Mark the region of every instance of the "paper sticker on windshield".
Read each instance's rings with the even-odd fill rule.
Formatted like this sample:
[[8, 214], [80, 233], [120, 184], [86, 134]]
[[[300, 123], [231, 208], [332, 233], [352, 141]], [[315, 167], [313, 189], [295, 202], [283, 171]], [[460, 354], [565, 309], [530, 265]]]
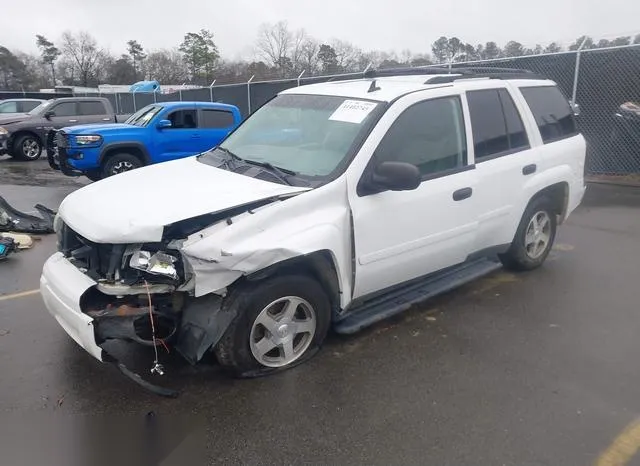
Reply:
[[364, 120], [371, 111], [375, 108], [377, 104], [373, 102], [350, 100], [345, 100], [335, 111], [330, 117], [329, 120], [347, 122], [359, 124]]

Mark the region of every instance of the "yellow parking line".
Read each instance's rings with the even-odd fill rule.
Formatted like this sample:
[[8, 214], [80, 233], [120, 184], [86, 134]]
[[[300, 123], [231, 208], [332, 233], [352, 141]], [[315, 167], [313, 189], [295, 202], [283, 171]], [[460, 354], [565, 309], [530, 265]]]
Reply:
[[38, 294], [40, 293], [40, 289], [35, 289], [33, 290], [25, 291], [12, 294], [4, 295], [0, 295], [0, 302], [19, 298], [26, 297]]
[[640, 420], [637, 420], [630, 424], [617, 436], [613, 442], [600, 456], [594, 466], [622, 466], [627, 465], [632, 458], [633, 458], [640, 448]]

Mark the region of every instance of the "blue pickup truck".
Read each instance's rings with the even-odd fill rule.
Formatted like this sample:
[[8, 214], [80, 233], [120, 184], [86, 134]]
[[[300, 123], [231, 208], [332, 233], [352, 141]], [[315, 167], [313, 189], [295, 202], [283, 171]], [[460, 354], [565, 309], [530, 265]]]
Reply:
[[239, 109], [232, 105], [217, 103], [195, 102], [167, 102], [149, 105], [138, 111], [121, 124], [85, 125], [64, 128], [50, 135], [48, 146], [48, 158], [50, 166], [70, 176], [85, 176], [95, 181], [143, 166], [186, 157], [204, 152], [216, 146], [233, 130], [238, 126], [242, 118]]

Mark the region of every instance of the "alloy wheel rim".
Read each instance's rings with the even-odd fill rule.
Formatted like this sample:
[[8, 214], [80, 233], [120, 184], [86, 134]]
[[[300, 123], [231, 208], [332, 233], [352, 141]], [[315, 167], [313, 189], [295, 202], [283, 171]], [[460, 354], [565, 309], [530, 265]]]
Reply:
[[132, 170], [135, 168], [131, 162], [125, 161], [120, 161], [114, 166], [112, 170], [112, 174], [117, 174]]
[[524, 244], [527, 256], [533, 260], [540, 258], [546, 251], [550, 245], [551, 237], [551, 220], [547, 212], [543, 211], [539, 211], [533, 215], [527, 227], [525, 235]]
[[262, 365], [275, 368], [285, 366], [300, 358], [309, 347], [315, 335], [317, 324], [315, 309], [305, 300], [299, 297], [287, 296], [274, 301], [266, 306], [258, 315], [253, 324], [250, 334], [250, 349], [255, 359]]
[[34, 139], [30, 138], [25, 140], [22, 144], [22, 150], [24, 155], [28, 158], [35, 158], [39, 153], [39, 143]]

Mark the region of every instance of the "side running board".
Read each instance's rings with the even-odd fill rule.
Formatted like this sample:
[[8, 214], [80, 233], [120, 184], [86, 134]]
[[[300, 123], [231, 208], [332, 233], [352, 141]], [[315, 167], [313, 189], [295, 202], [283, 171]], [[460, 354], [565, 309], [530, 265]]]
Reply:
[[458, 287], [503, 267], [499, 262], [485, 258], [461, 264], [436, 275], [429, 276], [423, 280], [409, 284], [401, 288], [384, 295], [374, 298], [351, 310], [333, 325], [336, 333], [347, 334], [355, 333], [366, 327], [400, 313], [408, 309], [415, 304]]

